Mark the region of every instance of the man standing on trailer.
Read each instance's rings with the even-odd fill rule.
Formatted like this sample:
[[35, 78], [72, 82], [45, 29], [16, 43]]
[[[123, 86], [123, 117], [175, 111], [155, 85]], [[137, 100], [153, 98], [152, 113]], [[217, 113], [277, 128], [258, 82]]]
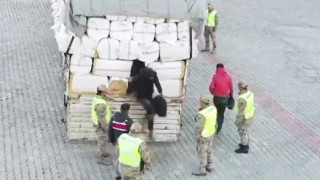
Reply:
[[111, 155], [108, 151], [108, 125], [110, 121], [111, 117], [111, 112], [110, 107], [107, 101], [107, 99], [111, 98], [111, 95], [106, 86], [102, 84], [97, 87], [97, 93], [94, 98], [92, 103], [91, 114], [93, 123], [96, 128], [96, 132], [98, 137], [97, 141], [98, 147], [98, 158], [97, 162], [98, 164], [109, 165], [112, 163], [110, 162], [105, 162], [105, 158], [109, 157]]
[[213, 50], [211, 51], [212, 55], [215, 51], [216, 47], [216, 31], [218, 24], [218, 19], [217, 12], [212, 4], [209, 3], [208, 6], [207, 14], [207, 18], [205, 28], [204, 34], [205, 38], [205, 49], [202, 50], [202, 52], [208, 52], [209, 50], [209, 44], [210, 40], [209, 38], [210, 36], [213, 44]]
[[239, 92], [240, 90], [239, 95], [237, 103], [237, 108], [235, 125], [237, 126], [240, 137], [240, 141], [239, 148], [234, 151], [237, 153], [243, 153], [247, 154], [249, 150], [249, 129], [251, 126], [253, 122], [253, 118], [255, 113], [254, 98], [254, 94], [250, 91], [248, 89], [248, 85], [242, 82], [238, 83]]
[[[124, 133], [129, 133], [131, 126], [133, 122], [131, 118], [130, 118], [128, 114], [130, 109], [130, 104], [126, 103], [124, 104], [122, 104], [120, 110], [122, 112], [116, 112], [111, 119], [109, 126], [109, 130], [108, 133], [110, 142], [114, 145], [116, 145], [118, 138]], [[119, 171], [119, 163], [117, 159], [117, 161], [116, 170], [117, 180], [121, 180], [121, 175]]]
[[191, 175], [200, 176], [204, 176], [208, 173], [206, 172], [211, 172], [213, 171], [212, 162], [213, 164], [212, 145], [213, 139], [216, 129], [216, 125], [217, 111], [214, 105], [212, 105], [212, 96], [208, 94], [209, 95], [202, 95], [200, 99], [200, 108], [198, 114], [197, 114], [195, 119], [196, 123], [196, 132], [197, 150], [200, 161], [200, 168], [191, 173], [193, 174]]

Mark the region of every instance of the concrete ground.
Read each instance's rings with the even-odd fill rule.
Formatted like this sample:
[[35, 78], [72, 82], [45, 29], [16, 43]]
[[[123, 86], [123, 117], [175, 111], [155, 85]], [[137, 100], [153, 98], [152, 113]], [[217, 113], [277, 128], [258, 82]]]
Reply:
[[[192, 61], [187, 90], [187, 96], [183, 110], [183, 127], [180, 142], [150, 144], [153, 158], [154, 168], [145, 174], [145, 179], [183, 179], [196, 179], [255, 180], [288, 179], [293, 180], [320, 179], [320, 153], [320, 122], [316, 120], [320, 115], [318, 108], [320, 104], [320, 67], [318, 43], [320, 39], [320, 1], [316, 0], [305, 1], [301, 0], [262, 1], [218, 0], [214, 2], [218, 10], [220, 22], [218, 30], [218, 51], [216, 55], [204, 53]], [[83, 141], [65, 142], [65, 125], [61, 121], [64, 115], [61, 59], [51, 30], [52, 20], [49, 0], [9, 0], [11, 1], [0, 1], [0, 137], [0, 179], [8, 180], [37, 179], [41, 180], [54, 179], [107, 179], [115, 179], [114, 167], [99, 166], [95, 162], [96, 143]], [[194, 117], [197, 107], [199, 95], [206, 92], [217, 62], [223, 62], [236, 83], [242, 80], [248, 82], [249, 86], [256, 96], [257, 114], [252, 130], [251, 152], [247, 155], [234, 154], [239, 139], [234, 124], [234, 112], [228, 110], [222, 132], [215, 140], [214, 151], [216, 172], [202, 178], [191, 177], [191, 172], [198, 164], [195, 148], [194, 131]]]

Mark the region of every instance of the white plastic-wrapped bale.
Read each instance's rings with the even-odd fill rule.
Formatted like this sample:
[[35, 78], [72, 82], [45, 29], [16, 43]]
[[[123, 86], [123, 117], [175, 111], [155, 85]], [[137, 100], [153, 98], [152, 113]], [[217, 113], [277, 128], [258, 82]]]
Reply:
[[125, 78], [129, 78], [130, 76], [131, 67], [133, 62], [131, 61], [114, 60], [96, 59], [94, 61], [93, 70], [93, 74], [96, 75], [103, 76], [118, 77]]
[[178, 38], [179, 40], [188, 41], [190, 40], [189, 23], [189, 21], [182, 21], [184, 22], [180, 22], [177, 24], [178, 32]]
[[141, 23], [142, 22], [138, 22], [134, 24], [134, 27], [133, 40], [138, 42], [139, 43], [150, 43], [154, 40], [155, 36], [155, 26], [151, 24]]
[[131, 60], [138, 59], [139, 55], [139, 49], [138, 42], [132, 41], [120, 41], [120, 43], [119, 54], [118, 59], [125, 60]]
[[119, 51], [120, 45], [119, 41], [114, 39], [108, 38], [106, 39], [102, 39], [99, 43], [97, 47], [97, 54], [99, 58], [106, 59], [118, 59], [119, 55]]
[[165, 22], [165, 18], [149, 18], [145, 20], [146, 23], [151, 24], [160, 24]]
[[72, 93], [81, 94], [92, 93], [96, 93], [98, 85], [105, 84], [107, 88], [109, 84], [108, 82], [108, 78], [107, 77], [97, 76], [89, 74], [85, 75], [72, 75], [70, 84], [71, 84], [70, 88], [70, 92]]
[[[177, 98], [182, 96], [183, 81], [180, 79], [161, 79], [158, 81], [160, 81], [163, 91], [163, 96], [173, 98]], [[155, 87], [154, 87], [155, 89], [157, 88]]]
[[119, 20], [119, 16], [115, 15], [108, 15], [106, 16], [107, 20], [114, 21], [118, 21]]
[[157, 61], [159, 57], [159, 44], [156, 42], [151, 42], [153, 43], [143, 44], [139, 44], [139, 60], [145, 62], [145, 63], [149, 63]]
[[160, 43], [160, 61], [164, 62], [165, 61], [174, 61], [188, 59], [190, 58], [190, 46], [189, 41], [176, 41], [176, 42], [172, 44], [166, 43]]
[[181, 22], [183, 20], [177, 19], [166, 19], [166, 21], [164, 22], [169, 23], [174, 23]]
[[81, 39], [81, 41], [82, 53], [86, 56], [91, 57], [95, 57], [96, 55], [96, 51], [98, 44], [99, 43], [95, 40], [91, 38], [86, 35], [83, 35]]
[[112, 21], [111, 24], [110, 30], [110, 34], [111, 38], [123, 41], [128, 41], [132, 39], [133, 33], [133, 24], [131, 22], [125, 21]]
[[158, 42], [175, 43], [173, 42], [177, 41], [177, 27], [175, 23], [162, 23], [164, 24], [160, 24], [156, 25], [156, 38]]
[[98, 41], [103, 38], [107, 38], [109, 36], [110, 24], [109, 20], [108, 20], [104, 18], [89, 18], [87, 24], [87, 34], [89, 37]]
[[185, 67], [186, 69], [185, 62], [186, 61], [177, 61], [173, 62], [154, 62], [147, 65], [156, 71], [159, 78], [162, 79], [181, 79], [184, 77]]
[[73, 55], [71, 56], [70, 65], [70, 71], [72, 74], [79, 75], [89, 74], [91, 70], [92, 66], [92, 59], [88, 57], [85, 57], [77, 55]]

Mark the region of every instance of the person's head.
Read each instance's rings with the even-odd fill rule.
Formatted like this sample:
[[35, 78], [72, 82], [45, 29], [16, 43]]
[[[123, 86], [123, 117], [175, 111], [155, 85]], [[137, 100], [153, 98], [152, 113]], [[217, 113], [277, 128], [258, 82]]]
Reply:
[[106, 86], [107, 85], [102, 84], [98, 86], [97, 89], [97, 95], [103, 96], [106, 97], [111, 94], [110, 93], [110, 92]]
[[216, 69], [223, 68], [224, 68], [224, 65], [222, 63], [218, 63], [216, 66]]
[[130, 131], [134, 133], [140, 133], [142, 130], [142, 125], [140, 123], [136, 122], [134, 122], [131, 126]]
[[212, 103], [213, 98], [212, 95], [208, 94], [204, 94], [206, 95], [201, 95], [200, 100], [200, 108], [202, 109], [211, 105]]
[[130, 104], [126, 103], [122, 104], [120, 110], [122, 111], [120, 112], [124, 112], [128, 113], [130, 109]]
[[249, 90], [248, 89], [248, 85], [247, 84], [243, 82], [239, 82], [238, 85], [239, 91], [242, 92]]
[[213, 11], [214, 9], [214, 5], [211, 3], [208, 4], [208, 9], [209, 11]]

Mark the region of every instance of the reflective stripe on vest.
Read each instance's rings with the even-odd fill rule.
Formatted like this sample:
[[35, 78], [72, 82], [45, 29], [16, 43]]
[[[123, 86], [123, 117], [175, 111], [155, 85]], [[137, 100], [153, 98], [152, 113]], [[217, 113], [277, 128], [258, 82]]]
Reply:
[[127, 134], [123, 134], [119, 137], [118, 141], [119, 149], [119, 162], [122, 164], [127, 165], [133, 167], [140, 167], [141, 156], [139, 152], [139, 148], [141, 144], [144, 141], [139, 138], [132, 137]]
[[202, 137], [208, 137], [213, 136], [216, 130], [216, 125], [217, 111], [215, 107], [215, 106], [212, 105], [200, 111], [199, 114], [203, 115], [205, 118], [205, 124], [202, 133]]
[[99, 124], [98, 121], [98, 117], [97, 113], [95, 109], [95, 106], [98, 104], [105, 104], [106, 106], [106, 119], [107, 123], [109, 123], [111, 118], [111, 111], [110, 107], [107, 103], [103, 98], [99, 96], [95, 96], [93, 100], [91, 111], [91, 115], [92, 119], [94, 125], [98, 125]]
[[210, 27], [215, 27], [216, 16], [217, 12], [218, 11], [214, 10], [210, 13], [209, 12], [207, 9], [207, 24], [206, 25]]
[[[245, 111], [245, 119], [248, 119], [253, 117], [255, 112], [254, 101], [254, 94], [250, 91], [249, 91], [245, 93], [240, 95], [238, 98], [238, 103], [240, 98], [241, 99], [245, 100], [246, 104]], [[237, 104], [237, 115], [238, 113], [238, 107], [239, 107]]]

